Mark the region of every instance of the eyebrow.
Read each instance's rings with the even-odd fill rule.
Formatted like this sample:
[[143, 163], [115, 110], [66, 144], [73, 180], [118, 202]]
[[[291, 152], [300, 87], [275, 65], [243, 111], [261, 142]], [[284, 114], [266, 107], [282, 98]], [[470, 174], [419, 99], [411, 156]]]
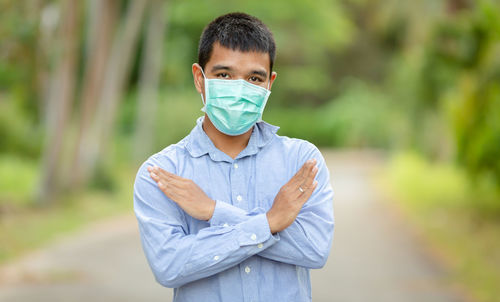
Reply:
[[[214, 65], [211, 69], [211, 73], [221, 70], [233, 71], [233, 69], [231, 67], [223, 65]], [[254, 70], [249, 73], [249, 74], [253, 75], [257, 75], [267, 78], [267, 73], [266, 71], [258, 70]]]
[[228, 66], [220, 65], [214, 65], [211, 70], [211, 72], [215, 72], [219, 70], [225, 70], [232, 71], [232, 68]]
[[263, 77], [263, 78], [267, 78], [267, 72], [259, 70], [255, 70], [253, 71], [249, 74], [259, 75]]

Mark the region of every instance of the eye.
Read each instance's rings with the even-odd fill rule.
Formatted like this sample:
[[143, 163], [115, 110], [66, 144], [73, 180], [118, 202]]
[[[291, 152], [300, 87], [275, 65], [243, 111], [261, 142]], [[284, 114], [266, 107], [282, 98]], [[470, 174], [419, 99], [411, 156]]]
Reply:
[[227, 79], [229, 78], [229, 74], [228, 73], [224, 73], [225, 72], [221, 73], [218, 73], [217, 76], [218, 78], [222, 78]]
[[251, 76], [249, 80], [251, 82], [256, 82], [261, 83], [264, 81], [259, 77], [255, 76]]

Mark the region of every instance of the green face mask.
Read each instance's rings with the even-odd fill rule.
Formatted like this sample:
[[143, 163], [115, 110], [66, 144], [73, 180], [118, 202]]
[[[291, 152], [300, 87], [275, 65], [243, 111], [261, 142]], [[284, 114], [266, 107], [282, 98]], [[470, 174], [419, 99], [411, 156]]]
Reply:
[[262, 120], [261, 117], [271, 91], [265, 88], [250, 83], [242, 79], [234, 80], [212, 79], [207, 79], [202, 69], [202, 71], [205, 81], [205, 93], [206, 99], [204, 102], [204, 106], [201, 110], [207, 113], [210, 120], [217, 129], [223, 133], [233, 136], [241, 135], [246, 132], [258, 122]]

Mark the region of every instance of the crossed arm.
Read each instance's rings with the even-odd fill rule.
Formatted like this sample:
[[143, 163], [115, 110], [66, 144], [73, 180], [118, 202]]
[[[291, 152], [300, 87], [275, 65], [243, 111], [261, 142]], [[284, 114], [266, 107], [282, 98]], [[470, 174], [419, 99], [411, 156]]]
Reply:
[[[311, 196], [318, 183], [314, 179], [317, 173], [316, 159], [312, 159], [307, 161], [295, 175], [291, 178], [289, 182], [282, 187], [274, 200], [272, 208], [266, 214], [271, 232], [273, 234], [281, 231], [285, 229], [294, 221], [303, 205]], [[179, 205], [184, 211], [194, 218], [207, 221], [212, 218], [215, 207], [216, 201], [209, 198], [192, 180], [180, 177], [157, 166], [152, 167], [150, 165], [147, 169], [150, 174], [151, 178], [157, 182], [159, 187], [164, 194]]]
[[[138, 186], [137, 180], [134, 194], [136, 215], [139, 221], [142, 241], [148, 260], [158, 282], [168, 287], [178, 287], [186, 283], [212, 275], [238, 264], [254, 254], [259, 256], [281, 262], [313, 268], [318, 268], [324, 266], [330, 247], [333, 234], [333, 212], [332, 203], [333, 193], [329, 181], [329, 174], [321, 154], [317, 151], [308, 156], [320, 159], [317, 167], [315, 161], [307, 161], [302, 167], [278, 193], [270, 210], [266, 213], [255, 211], [250, 213], [224, 202], [211, 200], [194, 182], [159, 168], [147, 167], [148, 173], [142, 172], [140, 184], [147, 185], [147, 189]], [[183, 219], [182, 211], [199, 220], [207, 220], [211, 225], [196, 234], [189, 234], [185, 229], [186, 223]], [[174, 202], [152, 202], [156, 200], [165, 200], [162, 194]], [[229, 227], [222, 226], [222, 222], [229, 223]], [[317, 173], [318, 181], [313, 181]], [[167, 222], [163, 217], [169, 217]]]

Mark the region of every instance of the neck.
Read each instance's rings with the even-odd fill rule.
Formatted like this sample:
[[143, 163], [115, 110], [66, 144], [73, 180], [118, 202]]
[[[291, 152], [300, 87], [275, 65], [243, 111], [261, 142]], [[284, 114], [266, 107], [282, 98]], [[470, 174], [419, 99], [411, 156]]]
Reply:
[[246, 132], [242, 134], [237, 136], [233, 136], [227, 135], [219, 131], [212, 123], [206, 114], [202, 124], [202, 128], [215, 146], [215, 147], [234, 159], [241, 151], [245, 149], [248, 144], [253, 128]]

